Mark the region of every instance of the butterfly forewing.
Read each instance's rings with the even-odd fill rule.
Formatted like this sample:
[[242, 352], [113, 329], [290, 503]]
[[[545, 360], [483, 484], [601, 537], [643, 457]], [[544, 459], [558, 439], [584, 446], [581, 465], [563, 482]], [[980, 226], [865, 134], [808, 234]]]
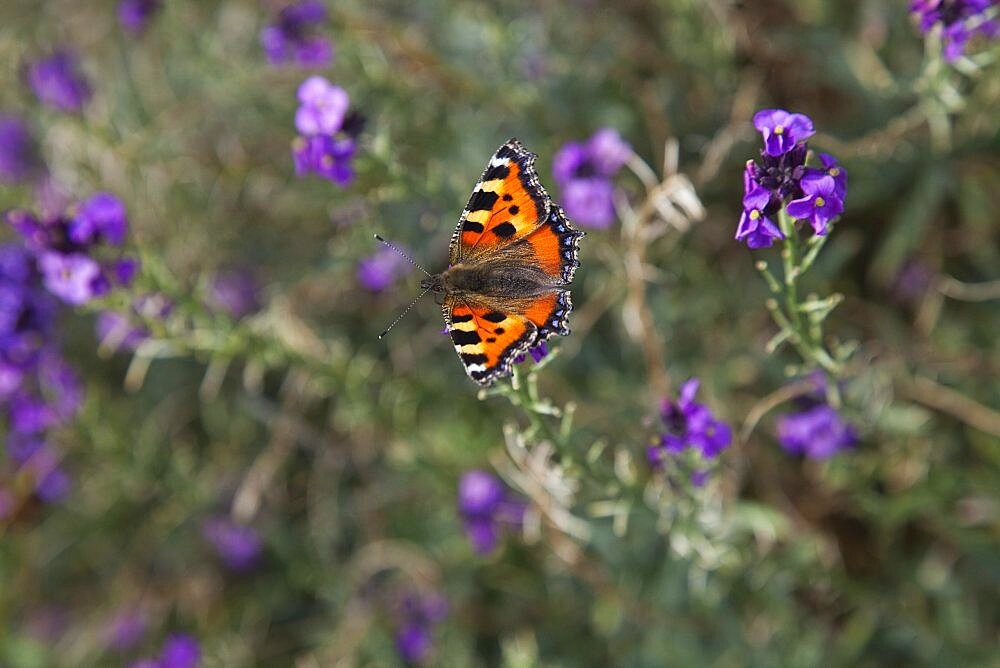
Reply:
[[529, 234], [548, 216], [550, 201], [538, 178], [533, 166], [536, 155], [525, 150], [515, 138], [502, 145], [491, 159], [475, 187], [452, 238], [450, 261], [454, 264], [486, 255], [504, 246], [509, 245]]

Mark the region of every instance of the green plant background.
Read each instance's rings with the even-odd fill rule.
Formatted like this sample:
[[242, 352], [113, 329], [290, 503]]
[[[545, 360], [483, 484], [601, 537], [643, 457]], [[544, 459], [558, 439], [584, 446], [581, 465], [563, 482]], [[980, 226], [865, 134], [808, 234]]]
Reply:
[[[322, 75], [346, 89], [368, 120], [355, 183], [345, 189], [294, 173], [289, 149], [301, 70], [268, 66], [256, 37], [274, 9], [264, 2], [171, 0], [140, 39], [120, 30], [113, 2], [13, 0], [0, 7], [1, 109], [29, 117], [54, 177], [75, 197], [109, 189], [128, 204], [132, 248], [145, 263], [135, 294], [160, 290], [177, 302], [176, 312], [156, 333], [167, 345], [150, 360], [98, 353], [91, 310], [64, 316], [61, 329], [68, 357], [86, 380], [86, 408], [56, 439], [75, 484], [69, 500], [0, 527], [0, 665], [119, 665], [155, 652], [166, 633], [185, 630], [199, 639], [205, 666], [398, 665], [387, 599], [410, 586], [439, 589], [450, 599], [451, 614], [435, 631], [434, 665], [790, 665], [986, 665], [996, 662], [1000, 602], [1000, 399], [997, 303], [949, 297], [947, 276], [967, 284], [996, 281], [1000, 258], [1000, 119], [997, 68], [934, 71], [904, 2], [666, 0], [621, 2], [329, 2], [335, 61]], [[734, 242], [743, 163], [759, 151], [750, 116], [768, 106], [807, 113], [819, 129], [811, 145], [836, 155], [851, 173], [846, 212], [805, 283], [806, 290], [846, 296], [825, 327], [830, 337], [859, 341], [843, 410], [862, 435], [857, 449], [821, 463], [788, 456], [773, 437], [778, 406], [728, 449], [704, 489], [671, 488], [665, 509], [646, 503], [645, 446], [656, 433], [657, 396], [642, 345], [622, 324], [629, 288], [620, 229], [588, 231], [574, 288], [574, 332], [538, 378], [541, 394], [578, 410], [563, 447], [564, 476], [579, 487], [571, 510], [590, 527], [586, 542], [544, 525], [537, 539], [510, 537], [493, 556], [474, 555], [455, 510], [456, 481], [464, 471], [504, 461], [504, 426], [527, 430], [525, 410], [499, 397], [478, 398], [441, 330], [440, 310], [427, 298], [381, 342], [375, 337], [417, 291], [417, 271], [375, 296], [358, 286], [356, 262], [376, 251], [373, 231], [392, 239], [433, 270], [443, 266], [452, 227], [488, 156], [511, 135], [538, 154], [541, 178], [558, 201], [550, 161], [561, 145], [611, 125], [658, 171], [668, 138], [679, 141], [679, 167], [692, 181], [707, 211], [686, 233], [672, 231], [645, 246], [645, 298], [671, 390], [693, 375], [702, 378], [701, 398], [738, 433], [758, 402], [785, 385], [798, 360], [790, 350], [763, 352], [774, 332], [754, 259], [778, 259]], [[23, 62], [63, 43], [78, 50], [96, 93], [80, 117], [41, 109], [21, 80]], [[248, 576], [226, 574], [200, 536], [201, 521], [231, 509], [236, 498], [266, 544], [263, 565]], [[227, 267], [252, 267], [265, 287], [264, 312], [235, 324], [202, 306], [208, 277]], [[138, 603], [150, 611], [150, 629], [141, 647], [122, 655], [104, 647], [103, 624], [118, 610]], [[897, 299], [893, 280], [916, 257], [938, 278], [914, 300]], [[592, 504], [610, 498], [627, 504], [627, 530], [591, 513]], [[33, 206], [29, 188], [3, 188], [0, 207]], [[623, 173], [618, 187], [640, 201], [642, 184]], [[614, 472], [612, 452], [631, 458], [633, 477]], [[55, 634], [39, 634], [38, 619], [64, 619]], [[944, 86], [953, 86], [962, 106], [943, 107]], [[218, 389], [204, 383], [208, 369], [224, 372]], [[606, 448], [593, 463], [585, 457], [595, 444]]]

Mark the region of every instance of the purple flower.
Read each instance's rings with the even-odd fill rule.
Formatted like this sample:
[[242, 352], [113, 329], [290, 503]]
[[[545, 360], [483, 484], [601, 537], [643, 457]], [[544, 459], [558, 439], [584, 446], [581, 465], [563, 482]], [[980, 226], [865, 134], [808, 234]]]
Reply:
[[0, 359], [0, 404], [5, 403], [21, 385], [24, 379], [24, 372], [16, 365], [12, 364], [6, 360]]
[[615, 219], [614, 200], [614, 186], [611, 179], [632, 155], [632, 148], [623, 141], [618, 132], [611, 128], [602, 128], [584, 143], [571, 142], [564, 145], [554, 158], [553, 169], [554, 176], [562, 191], [563, 206], [568, 215], [583, 225], [601, 228], [609, 227]]
[[112, 274], [116, 284], [127, 288], [133, 281], [139, 270], [141, 263], [137, 258], [125, 257], [112, 264]]
[[255, 568], [259, 562], [262, 546], [260, 538], [253, 528], [237, 524], [227, 519], [221, 518], [215, 518], [204, 523], [202, 531], [204, 537], [212, 546], [225, 565], [231, 570], [238, 573], [245, 573]]
[[124, 242], [128, 227], [127, 215], [124, 204], [113, 194], [105, 192], [99, 192], [92, 195], [81, 204], [68, 227], [69, 238], [75, 243], [82, 245], [89, 245], [102, 241], [114, 246], [120, 245]]
[[60, 466], [59, 457], [46, 444], [46, 431], [68, 421], [77, 413], [82, 402], [82, 390], [74, 372], [65, 362], [55, 344], [53, 323], [55, 300], [39, 285], [43, 279], [36, 266], [36, 257], [22, 246], [9, 244], [0, 246], [0, 410], [5, 418], [8, 430], [6, 448], [8, 457], [33, 483], [36, 496], [44, 502], [56, 503], [69, 493], [70, 477]]
[[9, 402], [8, 409], [8, 418], [10, 429], [14, 432], [20, 434], [36, 434], [44, 431], [56, 423], [56, 416], [54, 410], [41, 398], [26, 392], [17, 392]]
[[[760, 163], [749, 162], [744, 177], [746, 182], [747, 174], [751, 175], [755, 184], [772, 192], [776, 203], [780, 205], [780, 201], [788, 197], [797, 197], [801, 195], [800, 180], [806, 173], [805, 163], [808, 153], [808, 146], [804, 143], [797, 145], [786, 153], [779, 156], [771, 156], [761, 150]], [[776, 205], [775, 211], [781, 207]]]
[[[530, 347], [527, 352], [531, 357], [535, 364], [537, 364], [548, 355], [549, 351], [548, 346], [546, 341], [542, 341], [538, 345]], [[525, 354], [521, 353], [516, 356], [514, 362], [517, 364], [523, 363], [527, 358]]]
[[679, 397], [676, 402], [666, 401], [662, 404], [661, 413], [667, 431], [661, 435], [660, 442], [649, 449], [648, 454], [650, 463], [654, 466], [661, 466], [666, 454], [678, 454], [690, 448], [698, 450], [705, 459], [713, 459], [731, 443], [731, 429], [727, 424], [715, 419], [706, 406], [694, 401], [700, 383], [695, 377], [681, 385]]
[[615, 221], [614, 194], [614, 186], [610, 180], [598, 177], [572, 179], [562, 186], [562, 203], [565, 211], [573, 220], [581, 225], [601, 229], [609, 227]]
[[585, 178], [596, 174], [596, 170], [589, 160], [589, 155], [584, 144], [576, 142], [568, 142], [557, 152], [553, 159], [553, 176], [562, 188], [567, 183], [577, 178]]
[[353, 181], [354, 173], [351, 161], [356, 151], [355, 141], [350, 138], [336, 138], [326, 135], [317, 135], [308, 138], [298, 137], [293, 141], [293, 156], [297, 175], [313, 173], [345, 187]]
[[298, 91], [300, 104], [295, 117], [295, 124], [301, 135], [292, 142], [292, 150], [296, 173], [301, 176], [313, 173], [345, 187], [353, 180], [354, 174], [351, 162], [357, 152], [357, 138], [364, 125], [364, 118], [355, 111], [348, 112], [349, 96], [343, 88], [333, 85], [323, 77], [313, 75], [301, 84]]
[[1000, 24], [995, 17], [989, 17], [988, 11], [999, 3], [995, 0], [911, 0], [910, 11], [918, 17], [920, 30], [925, 33], [929, 32], [937, 25], [942, 25], [943, 54], [946, 61], [953, 62], [962, 57], [966, 45], [973, 35], [980, 34], [989, 39], [996, 39], [1000, 34]]
[[414, 623], [408, 623], [396, 632], [396, 645], [400, 655], [404, 660], [410, 663], [417, 663], [426, 658], [433, 646], [428, 628], [420, 624]]
[[326, 21], [327, 15], [324, 5], [317, 0], [301, 0], [284, 8], [278, 15], [275, 21], [263, 29], [260, 36], [261, 43], [268, 61], [275, 65], [280, 65], [295, 61], [303, 68], [320, 68], [328, 66], [333, 56], [333, 48], [329, 40], [314, 33], [317, 28]]
[[60, 218], [55, 218], [50, 220], [40, 221], [31, 212], [19, 209], [6, 211], [3, 218], [24, 240], [26, 248], [36, 255], [52, 249], [64, 252], [70, 249], [68, 235], [66, 231], [66, 221]]
[[407, 264], [404, 258], [390, 249], [381, 246], [374, 254], [359, 261], [356, 274], [358, 282], [367, 290], [374, 293], [381, 292], [390, 286], [407, 268]]
[[0, 182], [9, 184], [22, 181], [34, 172], [38, 164], [38, 159], [34, 142], [26, 124], [16, 116], [0, 115]]
[[775, 223], [766, 215], [772, 200], [772, 193], [766, 189], [751, 183], [752, 190], [745, 195], [743, 202], [744, 211], [741, 217], [735, 237], [736, 240], [745, 240], [748, 247], [755, 249], [769, 247], [773, 244], [774, 239], [785, 239], [784, 235]]
[[24, 310], [26, 295], [22, 286], [4, 281], [6, 282], [0, 284], [0, 332], [7, 333], [15, 331]]
[[824, 153], [818, 156], [823, 169], [810, 168], [805, 165], [809, 150], [806, 141], [814, 132], [812, 121], [806, 116], [777, 109], [759, 111], [754, 117], [754, 124], [762, 133], [766, 144], [759, 161], [747, 161], [744, 171], [744, 189], [743, 210], [735, 236], [737, 240], [745, 241], [750, 248], [764, 248], [772, 246], [775, 239], [783, 240], [785, 236], [772, 219], [783, 207], [792, 218], [810, 221], [816, 234], [826, 235], [828, 223], [842, 213], [847, 184], [847, 174], [832, 155]]
[[499, 541], [499, 529], [491, 517], [469, 517], [464, 522], [464, 526], [466, 535], [476, 553], [485, 555], [489, 554], [495, 550]]
[[70, 476], [59, 465], [53, 465], [37, 475], [35, 486], [35, 492], [39, 499], [45, 503], [54, 504], [61, 502], [69, 495], [71, 484]]
[[322, 76], [312, 76], [305, 80], [298, 89], [298, 98], [301, 104], [295, 115], [295, 124], [300, 133], [308, 137], [319, 134], [333, 135], [340, 130], [349, 106], [349, 96], [343, 88], [333, 85]]
[[27, 251], [20, 245], [7, 243], [0, 245], [0, 278], [21, 284], [26, 282], [31, 274], [31, 258]]
[[820, 404], [803, 412], [784, 416], [778, 420], [777, 431], [779, 442], [789, 453], [802, 454], [808, 457], [820, 459], [827, 458], [846, 448], [853, 446], [856, 441], [856, 433], [850, 425], [843, 421], [837, 411], [825, 404]]
[[168, 637], [161, 650], [160, 656], [155, 659], [143, 659], [130, 664], [130, 668], [196, 668], [200, 660], [200, 650], [198, 642], [191, 635], [181, 634], [175, 634]]
[[65, 255], [48, 251], [39, 257], [38, 264], [44, 278], [44, 285], [51, 293], [71, 305], [83, 305], [99, 294], [96, 284], [101, 275], [101, 268], [95, 261], [86, 255], [76, 253]]
[[161, 668], [194, 668], [198, 665], [200, 658], [200, 648], [196, 640], [191, 636], [183, 634], [175, 634], [168, 638], [161, 651], [160, 664]]
[[757, 112], [753, 119], [754, 126], [762, 134], [765, 144], [765, 154], [772, 156], [779, 156], [789, 152], [797, 144], [806, 140], [815, 133], [811, 119], [802, 114], [788, 112], [781, 109], [768, 109]]
[[400, 621], [396, 635], [396, 646], [401, 657], [408, 663], [419, 663], [428, 657], [432, 648], [432, 627], [444, 620], [448, 613], [448, 602], [444, 597], [433, 593], [412, 593], [404, 596], [397, 612]]
[[467, 515], [491, 515], [501, 503], [505, 500], [506, 496], [503, 486], [497, 477], [485, 471], [479, 470], [472, 470], [464, 474], [460, 480], [458, 496], [460, 513]]
[[823, 171], [832, 178], [834, 179], [835, 187], [834, 191], [837, 198], [844, 202], [846, 197], [847, 183], [848, 174], [839, 164], [835, 158], [829, 154], [821, 152], [818, 156], [823, 167]]
[[488, 554], [496, 548], [502, 526], [520, 526], [527, 507], [523, 502], [510, 497], [498, 479], [490, 473], [480, 470], [472, 470], [463, 475], [460, 481], [458, 495], [458, 511], [463, 518], [466, 534], [478, 554]]
[[75, 112], [81, 110], [91, 93], [89, 86], [79, 69], [75, 56], [68, 51], [57, 51], [51, 55], [31, 63], [27, 69], [27, 80], [38, 99], [45, 105], [60, 111]]
[[120, 0], [118, 7], [118, 18], [123, 27], [134, 33], [141, 33], [146, 29], [153, 16], [161, 7], [161, 0]]
[[68, 304], [80, 305], [109, 292], [114, 285], [127, 285], [131, 280], [137, 267], [137, 262], [126, 257], [110, 262], [96, 260], [98, 245], [120, 245], [124, 241], [128, 225], [124, 205], [111, 193], [96, 193], [75, 208], [72, 217], [60, 216], [39, 219], [29, 212], [21, 210], [7, 211], [3, 219], [23, 237], [26, 247], [34, 255], [46, 289]]
[[800, 185], [805, 196], [791, 201], [786, 206], [787, 214], [796, 219], [809, 221], [816, 235], [827, 235], [827, 224], [843, 212], [843, 201], [836, 196], [836, 181], [829, 175], [821, 172], [808, 174], [802, 178]]
[[245, 270], [231, 270], [217, 273], [210, 282], [207, 298], [212, 306], [229, 314], [234, 320], [238, 320], [259, 310], [260, 306], [259, 286], [252, 273]]
[[630, 145], [623, 140], [617, 130], [610, 128], [601, 128], [587, 142], [586, 149], [589, 159], [597, 173], [610, 177], [616, 174], [621, 167], [627, 162], [633, 151]]

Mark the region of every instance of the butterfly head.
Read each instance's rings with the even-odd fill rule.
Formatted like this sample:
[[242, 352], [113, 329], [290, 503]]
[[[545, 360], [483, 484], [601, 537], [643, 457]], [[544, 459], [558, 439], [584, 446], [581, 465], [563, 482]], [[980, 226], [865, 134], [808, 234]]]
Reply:
[[439, 294], [445, 292], [444, 274], [435, 274], [421, 280], [420, 286], [422, 290], [428, 290]]

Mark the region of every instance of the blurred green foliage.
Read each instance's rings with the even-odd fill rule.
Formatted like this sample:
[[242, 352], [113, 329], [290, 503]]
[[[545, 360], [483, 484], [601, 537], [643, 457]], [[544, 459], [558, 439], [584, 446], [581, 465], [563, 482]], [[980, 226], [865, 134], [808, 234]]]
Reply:
[[[296, 89], [307, 72], [266, 63], [257, 36], [277, 6], [241, 1], [170, 1], [139, 38], [120, 30], [113, 2], [11, 1], [0, 7], [1, 109], [30, 119], [54, 179], [75, 198], [106, 189], [126, 201], [143, 272], [133, 294], [162, 291], [178, 304], [143, 356], [97, 353], [92, 311], [65, 316], [62, 329], [68, 357], [86, 380], [86, 405], [77, 423], [56, 438], [75, 485], [67, 503], [27, 508], [0, 528], [0, 665], [118, 665], [154, 653], [168, 632], [186, 630], [202, 643], [203, 665], [393, 665], [394, 594], [412, 588], [441, 590], [452, 604], [449, 618], [435, 630], [434, 665], [985, 665], [995, 661], [1000, 611], [1000, 381], [998, 300], [967, 301], [969, 284], [997, 281], [1000, 264], [1000, 80], [995, 69], [932, 71], [904, 1], [670, 0], [475, 3], [450, 0], [329, 3], [336, 60], [322, 75], [344, 88], [367, 120], [356, 182], [344, 190], [317, 178], [297, 179], [290, 157]], [[417, 271], [376, 296], [361, 289], [356, 262], [374, 252], [373, 231], [407, 248], [430, 270], [444, 266], [450, 232], [488, 156], [511, 135], [539, 154], [539, 173], [557, 202], [550, 161], [560, 145], [615, 126], [650, 165], [661, 166], [668, 138], [679, 141], [679, 169], [691, 179], [707, 211], [685, 234], [672, 229], [644, 247], [644, 297], [656, 334], [629, 331], [622, 309], [631, 297], [621, 229], [589, 231], [574, 287], [573, 333], [537, 381], [554, 406], [576, 405], [575, 419], [549, 467], [576, 489], [567, 508], [587, 525], [586, 541], [543, 519], [536, 537], [512, 538], [488, 558], [473, 554], [455, 510], [456, 481], [466, 469], [512, 466], [504, 448], [529, 429], [526, 409], [496, 396], [481, 401], [441, 332], [440, 310], [427, 299], [381, 343], [376, 336], [416, 291]], [[728, 449], [706, 487], [656, 486], [644, 462], [660, 399], [644, 345], [656, 345], [671, 392], [691, 375], [701, 377], [703, 400], [738, 433], [799, 362], [791, 351], [763, 352], [774, 333], [753, 254], [732, 239], [740, 209], [741, 167], [760, 145], [749, 120], [755, 110], [775, 106], [809, 114], [820, 132], [811, 144], [838, 156], [851, 174], [846, 211], [803, 289], [846, 296], [825, 328], [834, 339], [860, 341], [845, 393], [845, 413], [863, 434], [857, 449], [824, 462], [796, 460], [774, 439], [774, 416], [790, 407], [776, 402]], [[76, 48], [96, 93], [79, 117], [42, 109], [20, 79], [23, 62], [60, 44]], [[200, 535], [205, 517], [230, 513], [253, 526], [265, 540], [263, 564], [249, 575], [227, 574]], [[249, 267], [266, 287], [264, 310], [236, 323], [204, 306], [209, 276], [227, 267]], [[134, 605], [148, 612], [150, 627], [140, 646], [123, 654], [106, 648], [105, 627], [116, 612]], [[917, 295], [900, 298], [896, 277], [913, 260], [934, 277]], [[29, 187], [0, 188], [0, 208], [34, 206]], [[607, 500], [623, 503], [625, 530], [592, 510]], [[619, 186], [636, 202], [644, 196], [641, 182], [623, 174]], [[952, 109], [936, 94], [947, 84], [962, 101]], [[133, 295], [116, 294], [106, 306], [125, 307]], [[543, 439], [528, 432], [529, 452]]]

